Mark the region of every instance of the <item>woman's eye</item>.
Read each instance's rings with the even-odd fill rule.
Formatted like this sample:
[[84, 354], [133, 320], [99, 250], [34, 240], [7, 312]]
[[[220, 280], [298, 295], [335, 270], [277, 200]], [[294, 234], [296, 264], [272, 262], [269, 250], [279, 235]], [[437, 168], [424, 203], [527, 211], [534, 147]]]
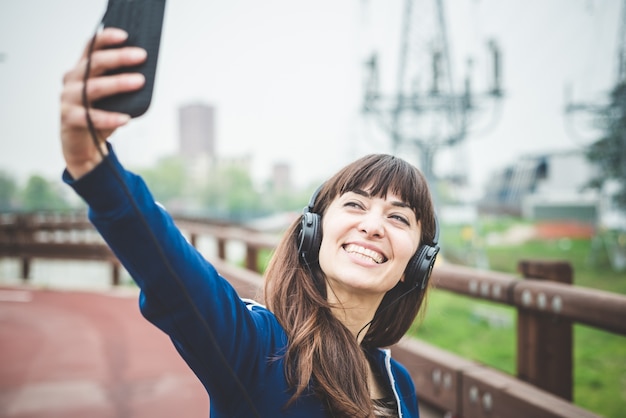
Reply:
[[345, 204], [346, 207], [351, 207], [355, 208], [364, 209], [364, 207], [360, 202], [352, 201], [347, 201]]
[[399, 221], [407, 225], [411, 225], [410, 224], [409, 220], [405, 217], [401, 215], [391, 215], [391, 218]]

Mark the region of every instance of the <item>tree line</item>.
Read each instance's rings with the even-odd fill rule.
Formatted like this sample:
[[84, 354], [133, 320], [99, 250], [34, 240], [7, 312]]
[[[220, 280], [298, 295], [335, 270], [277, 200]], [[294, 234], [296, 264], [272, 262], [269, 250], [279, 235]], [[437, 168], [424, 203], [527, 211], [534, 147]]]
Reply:
[[[250, 173], [244, 168], [234, 165], [223, 165], [212, 168], [199, 178], [191, 173], [185, 160], [177, 156], [169, 156], [161, 159], [152, 166], [132, 170], [142, 176], [150, 188], [156, 200], [163, 204], [172, 213], [200, 216], [237, 222], [286, 211], [300, 211], [308, 202], [309, 197], [317, 185], [313, 181], [309, 187], [296, 188], [291, 186], [279, 187], [270, 180], [261, 183], [255, 182]], [[36, 174], [30, 176], [23, 186], [7, 172], [0, 170], [0, 212], [61, 211], [81, 209], [85, 206], [70, 192], [69, 187], [57, 179], [52, 180]]]
[[599, 139], [590, 145], [586, 152], [588, 159], [598, 167], [598, 175], [589, 182], [588, 186], [600, 190], [610, 187], [613, 201], [619, 209], [626, 211], [626, 82], [620, 82], [610, 91], [608, 104], [602, 107], [596, 113], [595, 125], [603, 132]]
[[31, 175], [23, 186], [19, 185], [17, 179], [4, 171], [0, 170], [0, 212], [19, 211], [61, 211], [71, 209], [73, 206], [62, 189], [62, 185], [58, 182], [49, 180], [40, 175]]

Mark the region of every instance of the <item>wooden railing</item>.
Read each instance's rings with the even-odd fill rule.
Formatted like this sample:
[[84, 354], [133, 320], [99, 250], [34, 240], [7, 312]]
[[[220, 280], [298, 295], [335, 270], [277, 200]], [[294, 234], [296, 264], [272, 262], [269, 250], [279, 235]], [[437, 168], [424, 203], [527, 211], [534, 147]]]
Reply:
[[[518, 266], [522, 277], [441, 263], [434, 268], [432, 283], [436, 288], [517, 308], [517, 376], [512, 376], [455, 355], [416, 339], [405, 338], [392, 348], [393, 355], [408, 368], [415, 382], [420, 400], [441, 411], [446, 411], [455, 417], [558, 417], [565, 418], [598, 416], [571, 403], [573, 382], [572, 327], [576, 322], [621, 335], [626, 335], [626, 296], [572, 285], [572, 270], [569, 264], [562, 262], [521, 261]], [[119, 284], [119, 263], [92, 228], [83, 214], [19, 215], [0, 215], [0, 257], [16, 257], [21, 260], [23, 279], [28, 280], [31, 260], [39, 258], [102, 260], [112, 264], [112, 284]], [[275, 248], [278, 238], [233, 225], [179, 217], [175, 220], [194, 245], [200, 237], [211, 237], [216, 243], [216, 254], [210, 257], [216, 267], [234, 286], [242, 297], [258, 298], [263, 281], [258, 272], [259, 250]], [[245, 269], [228, 262], [227, 245], [235, 240], [245, 247]]]
[[120, 280], [120, 263], [107, 246], [88, 220], [84, 212], [79, 211], [63, 213], [44, 212], [30, 214], [8, 213], [0, 214], [0, 257], [13, 257], [21, 260], [21, 277], [26, 280], [30, 277], [33, 259], [62, 259], [107, 261], [111, 266], [112, 284], [117, 285]]

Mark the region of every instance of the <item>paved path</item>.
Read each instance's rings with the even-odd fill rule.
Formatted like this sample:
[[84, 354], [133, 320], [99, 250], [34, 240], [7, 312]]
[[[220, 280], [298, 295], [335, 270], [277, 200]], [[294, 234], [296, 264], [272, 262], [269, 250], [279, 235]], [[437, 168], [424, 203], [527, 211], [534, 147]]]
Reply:
[[[136, 291], [110, 291], [104, 292], [44, 290], [25, 287], [0, 287], [0, 418], [204, 418], [208, 417], [208, 398], [199, 382], [174, 349], [167, 336], [145, 320], [139, 313]], [[422, 410], [422, 418], [435, 417], [428, 410]]]
[[0, 288], [0, 417], [13, 418], [85, 418], [170, 418], [175, 417], [208, 418], [208, 399], [198, 380], [179, 357], [166, 335], [147, 322], [139, 313], [136, 294], [32, 290], [24, 288]]

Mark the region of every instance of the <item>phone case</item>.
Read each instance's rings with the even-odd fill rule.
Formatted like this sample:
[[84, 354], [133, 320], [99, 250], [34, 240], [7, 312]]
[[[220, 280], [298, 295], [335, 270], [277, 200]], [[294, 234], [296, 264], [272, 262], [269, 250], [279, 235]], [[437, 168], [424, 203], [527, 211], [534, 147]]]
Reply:
[[138, 46], [144, 48], [147, 52], [147, 60], [139, 66], [122, 68], [109, 73], [140, 72], [145, 76], [145, 84], [143, 88], [135, 92], [121, 94], [105, 98], [92, 104], [96, 108], [129, 114], [133, 118], [144, 114], [149, 108], [153, 93], [165, 7], [165, 0], [109, 0], [105, 14], [102, 19], [103, 27], [115, 27], [123, 29], [128, 32], [129, 36], [127, 40], [122, 46]]

